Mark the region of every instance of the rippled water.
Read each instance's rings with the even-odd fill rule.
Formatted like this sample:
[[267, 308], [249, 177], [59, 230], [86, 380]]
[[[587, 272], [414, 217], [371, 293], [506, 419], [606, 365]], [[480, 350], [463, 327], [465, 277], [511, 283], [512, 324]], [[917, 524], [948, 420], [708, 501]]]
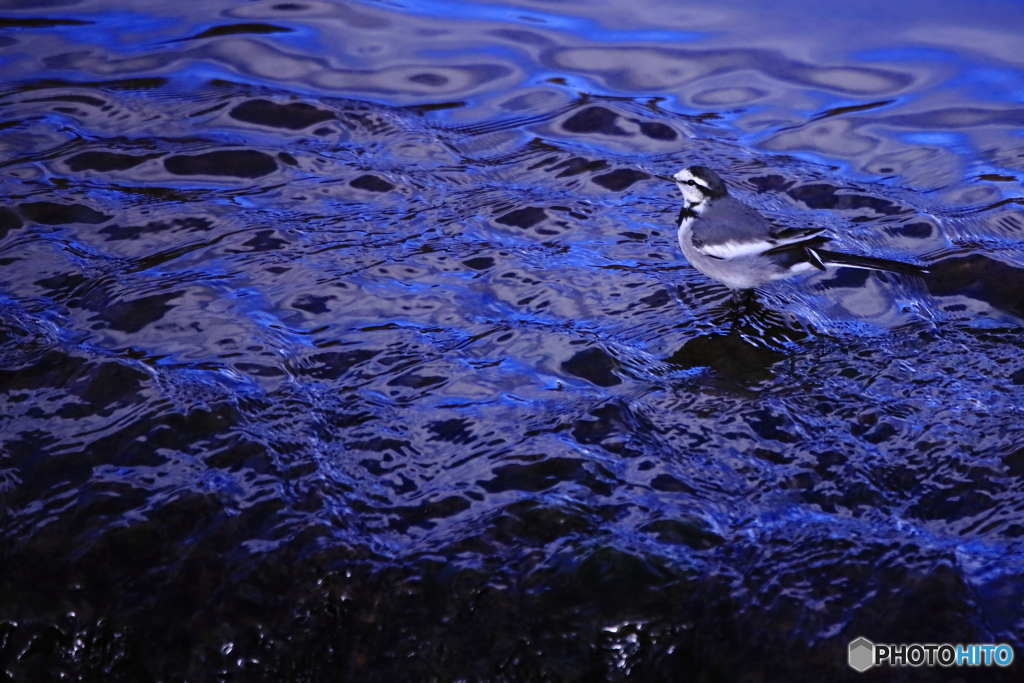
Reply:
[[[0, 672], [9, 680], [671, 681], [861, 680], [846, 664], [846, 643], [861, 635], [878, 642], [1009, 642], [1024, 656], [1024, 422], [1024, 258], [1022, 9], [1012, 3], [905, 5], [866, 2], [817, 8], [663, 3], [176, 3], [172, 6], [59, 0], [0, 4], [0, 530]], [[784, 224], [829, 227], [838, 249], [931, 264], [932, 276], [919, 279], [844, 269], [763, 289], [759, 308], [737, 311], [724, 288], [691, 269], [674, 244], [678, 191], [655, 177], [698, 162], [720, 170], [738, 197]], [[963, 680], [1014, 680], [1019, 664], [1007, 671], [958, 670]], [[946, 670], [906, 669], [899, 680], [930, 680]]]

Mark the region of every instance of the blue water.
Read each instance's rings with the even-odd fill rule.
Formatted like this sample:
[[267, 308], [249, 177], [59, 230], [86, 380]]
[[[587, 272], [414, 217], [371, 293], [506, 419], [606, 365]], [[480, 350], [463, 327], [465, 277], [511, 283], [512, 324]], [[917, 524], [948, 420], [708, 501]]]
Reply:
[[[1016, 3], [696, 5], [672, 3], [178, 3], [158, 7], [88, 1], [4, 4], [0, 16], [0, 668], [5, 680], [624, 681], [861, 680], [846, 664], [846, 645], [860, 635], [880, 643], [1010, 643], [1022, 655], [1024, 523], [1024, 254], [1021, 9]], [[929, 264], [927, 279], [840, 269], [763, 288], [757, 309], [736, 309], [727, 290], [689, 267], [675, 242], [678, 190], [656, 177], [698, 163], [720, 170], [736, 196], [783, 225], [828, 227], [837, 249]], [[1014, 668], [955, 671], [965, 680], [1017, 680]], [[932, 680], [952, 672], [927, 668], [890, 671], [900, 680]]]

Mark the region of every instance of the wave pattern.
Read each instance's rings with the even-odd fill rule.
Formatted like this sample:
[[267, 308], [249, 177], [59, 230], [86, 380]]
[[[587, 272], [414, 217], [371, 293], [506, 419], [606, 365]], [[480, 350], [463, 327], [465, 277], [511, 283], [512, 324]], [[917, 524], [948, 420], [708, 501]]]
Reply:
[[[222, 675], [271, 680], [666, 680], [692, 670], [697, 680], [834, 679], [850, 638], [869, 632], [888, 642], [1020, 642], [1021, 549], [1024, 463], [1020, 202], [984, 189], [950, 196], [886, 182], [853, 182], [820, 165], [775, 153], [830, 138], [813, 127], [839, 126], [846, 141], [881, 104], [825, 113], [801, 127], [777, 130], [759, 150], [739, 143], [720, 120], [631, 94], [759, 68], [763, 77], [878, 99], [914, 82], [880, 68], [825, 69], [748, 50], [654, 49], [631, 53], [644, 69], [619, 70], [620, 50], [557, 46], [544, 31], [494, 34], [535, 53], [539, 63], [603, 81], [620, 96], [576, 95], [551, 85], [473, 107], [465, 103], [515, 69], [395, 66], [359, 76], [396, 101], [397, 84], [464, 99], [414, 103], [307, 94], [340, 73], [327, 60], [289, 77], [280, 58], [300, 23], [271, 20], [293, 4], [236, 9], [238, 23], [199, 30], [141, 54], [69, 53], [46, 64], [94, 75], [94, 82], [26, 81], [0, 97], [4, 157], [0, 165], [0, 578], [0, 660], [10, 676], [104, 675], [115, 681]], [[783, 223], [829, 226], [843, 248], [930, 262], [933, 275], [919, 280], [842, 270], [766, 290], [757, 309], [735, 310], [725, 290], [688, 268], [675, 245], [676, 190], [656, 177], [696, 162], [720, 168], [742, 199]], [[192, 59], [291, 79], [292, 89], [209, 80], [185, 90], [173, 72]], [[382, 10], [303, 2], [306, 19], [383, 32]], [[989, 118], [952, 113], [940, 118], [883, 116], [883, 124], [912, 129], [994, 124]], [[701, 91], [708, 104], [762, 97], [735, 84]]]

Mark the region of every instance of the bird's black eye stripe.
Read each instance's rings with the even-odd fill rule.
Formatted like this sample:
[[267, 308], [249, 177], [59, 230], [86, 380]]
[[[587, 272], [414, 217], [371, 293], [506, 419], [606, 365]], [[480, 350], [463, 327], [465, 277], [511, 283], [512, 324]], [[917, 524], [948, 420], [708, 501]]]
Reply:
[[696, 186], [697, 184], [694, 180], [690, 179], [689, 179], [685, 181], [685, 184], [692, 186]]

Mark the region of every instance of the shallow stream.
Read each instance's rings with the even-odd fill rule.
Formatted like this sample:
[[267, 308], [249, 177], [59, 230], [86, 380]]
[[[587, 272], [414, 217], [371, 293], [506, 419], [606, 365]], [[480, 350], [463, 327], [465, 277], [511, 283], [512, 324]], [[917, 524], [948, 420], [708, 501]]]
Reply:
[[[1024, 195], [1024, 8], [1015, 3], [825, 3], [810, 16], [796, 3], [560, 2], [143, 2], [14, 0], [0, 7], [0, 680], [779, 681], [863, 680], [846, 663], [846, 644], [860, 635], [881, 643], [1009, 643], [1024, 657]], [[732, 307], [728, 290], [689, 267], [674, 240], [679, 192], [656, 177], [696, 163], [719, 169], [736, 196], [781, 223], [829, 228], [836, 249], [930, 264], [927, 279], [841, 269], [764, 288], [753, 310]], [[958, 672], [964, 680], [1017, 680], [1020, 666]], [[925, 668], [894, 671], [897, 680], [931, 680], [951, 672]]]

